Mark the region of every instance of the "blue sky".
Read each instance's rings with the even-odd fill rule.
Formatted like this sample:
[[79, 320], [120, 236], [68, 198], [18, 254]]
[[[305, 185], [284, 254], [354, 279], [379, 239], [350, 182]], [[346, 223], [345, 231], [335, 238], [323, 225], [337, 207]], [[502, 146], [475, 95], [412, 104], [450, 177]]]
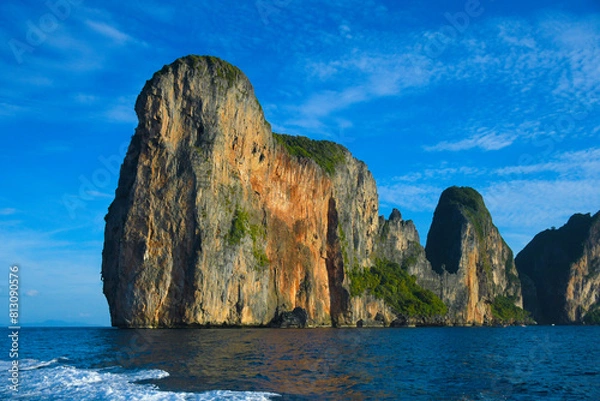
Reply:
[[[108, 309], [101, 291], [100, 270], [105, 215], [117, 185], [118, 168], [137, 122], [132, 106], [145, 81], [164, 65], [186, 54], [212, 54], [239, 66], [248, 76], [275, 131], [341, 142], [369, 166], [379, 186], [381, 213], [388, 215], [394, 206], [415, 222], [424, 244], [439, 193], [450, 185], [469, 185], [481, 192], [503, 237], [517, 253], [539, 230], [562, 225], [574, 212], [597, 212], [600, 208], [600, 3], [596, 1], [357, 1], [259, 0], [247, 1], [183, 1], [173, 5], [150, 1], [101, 1], [84, 0], [4, 1], [0, 6], [0, 130], [2, 134], [0, 212], [0, 263], [7, 276], [10, 263], [21, 266], [22, 323], [52, 320], [109, 325]], [[0, 281], [1, 306], [6, 305], [7, 281]]]

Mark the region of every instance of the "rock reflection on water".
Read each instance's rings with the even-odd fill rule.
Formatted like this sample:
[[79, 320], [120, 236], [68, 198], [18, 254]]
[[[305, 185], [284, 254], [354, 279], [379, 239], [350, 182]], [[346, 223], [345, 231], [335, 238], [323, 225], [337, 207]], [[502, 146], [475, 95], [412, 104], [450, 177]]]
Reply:
[[140, 367], [162, 369], [170, 373], [168, 378], [155, 382], [161, 388], [167, 390], [207, 391], [221, 389], [245, 391], [266, 391], [289, 395], [312, 396], [319, 394], [344, 394], [346, 398], [362, 398], [355, 387], [358, 383], [365, 384], [372, 380], [363, 369], [355, 369], [347, 362], [369, 363], [369, 356], [363, 353], [362, 341], [365, 332], [361, 330], [325, 329], [304, 330], [264, 329], [191, 329], [187, 330], [149, 330], [121, 331], [116, 353], [131, 352], [125, 358], [121, 358], [121, 365], [125, 367]]

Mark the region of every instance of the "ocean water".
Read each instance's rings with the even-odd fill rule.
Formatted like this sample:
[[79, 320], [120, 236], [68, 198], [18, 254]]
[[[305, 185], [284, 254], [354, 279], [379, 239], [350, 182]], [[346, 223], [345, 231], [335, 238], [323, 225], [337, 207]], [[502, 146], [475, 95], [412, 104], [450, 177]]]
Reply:
[[8, 351], [0, 363], [5, 378], [0, 394], [1, 399], [43, 400], [362, 400], [600, 400], [600, 327], [558, 327], [368, 329], [270, 330], [266, 329], [164, 330], [121, 330], [105, 328], [21, 329], [19, 340], [19, 392], [15, 393], [9, 388], [10, 364]]

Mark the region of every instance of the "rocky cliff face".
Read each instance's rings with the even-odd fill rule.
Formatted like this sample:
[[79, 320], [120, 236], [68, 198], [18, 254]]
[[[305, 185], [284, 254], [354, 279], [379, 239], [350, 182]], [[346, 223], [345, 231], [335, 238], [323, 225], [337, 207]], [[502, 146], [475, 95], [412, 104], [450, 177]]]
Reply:
[[368, 169], [341, 146], [328, 142], [273, 135], [248, 80], [240, 70], [216, 58], [188, 56], [166, 66], [147, 82], [136, 103], [139, 123], [123, 164], [116, 196], [107, 213], [102, 274], [113, 325], [121, 327], [162, 327], [208, 325], [354, 325], [359, 321], [391, 320], [390, 311], [381, 300], [366, 295], [350, 298], [345, 266], [369, 266], [379, 229], [376, 185]]
[[[395, 208], [387, 220], [380, 216], [377, 252], [378, 257], [397, 263], [411, 275], [415, 277], [418, 285], [430, 291], [441, 299], [444, 293], [442, 286], [444, 281], [444, 275], [435, 272], [426, 257], [425, 249], [420, 245], [420, 237], [412, 220], [404, 221], [400, 212]], [[421, 317], [414, 319], [405, 319], [410, 324], [419, 324], [434, 325], [452, 323], [447, 316], [432, 316], [428, 318]]]
[[579, 214], [573, 215], [563, 227], [540, 232], [517, 256], [516, 265], [523, 282], [523, 302], [526, 309], [531, 311], [535, 319], [541, 323], [571, 324], [584, 322], [589, 312], [600, 307], [600, 212], [593, 216]]
[[388, 220], [378, 216], [378, 197], [374, 179], [365, 164], [355, 159], [344, 147], [331, 142], [273, 134], [247, 78], [238, 68], [213, 57], [187, 56], [163, 68], [147, 82], [135, 105], [139, 123], [123, 164], [115, 198], [107, 213], [102, 269], [105, 293], [114, 327], [165, 327], [218, 325], [275, 326], [279, 327], [491, 323], [494, 304], [501, 296], [512, 307], [521, 305], [520, 286], [510, 251], [495, 228], [479, 194], [468, 188], [451, 188], [442, 194], [424, 250], [414, 225], [395, 209]]
[[426, 255], [433, 269], [438, 274], [440, 285], [430, 288], [438, 293], [449, 309], [448, 320], [455, 323], [466, 324], [488, 324], [498, 320], [499, 316], [494, 316], [492, 305], [496, 302], [507, 299], [516, 307], [522, 307], [521, 289], [517, 271], [514, 265], [512, 252], [503, 240], [493, 222], [480, 194], [471, 188], [463, 187], [451, 187], [443, 192], [436, 209], [426, 244]]

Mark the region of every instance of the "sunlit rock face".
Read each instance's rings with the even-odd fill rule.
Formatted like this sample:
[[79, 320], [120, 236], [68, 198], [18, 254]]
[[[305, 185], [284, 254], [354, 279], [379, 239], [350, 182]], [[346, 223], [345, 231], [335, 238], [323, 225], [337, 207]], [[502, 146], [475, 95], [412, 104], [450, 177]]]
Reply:
[[305, 326], [355, 325], [360, 320], [372, 320], [377, 316], [392, 316], [383, 301], [366, 296], [350, 298], [345, 270], [349, 265], [363, 267], [370, 265], [379, 228], [377, 187], [365, 164], [357, 160], [344, 148], [330, 142], [305, 140], [314, 148], [308, 158], [294, 153], [295, 138], [273, 135], [247, 77], [234, 66], [213, 57], [188, 56], [166, 66], [147, 82], [136, 103], [139, 123], [123, 164], [116, 196], [107, 213], [102, 273], [113, 325], [121, 327], [165, 327], [207, 325], [267, 325], [306, 315]]

